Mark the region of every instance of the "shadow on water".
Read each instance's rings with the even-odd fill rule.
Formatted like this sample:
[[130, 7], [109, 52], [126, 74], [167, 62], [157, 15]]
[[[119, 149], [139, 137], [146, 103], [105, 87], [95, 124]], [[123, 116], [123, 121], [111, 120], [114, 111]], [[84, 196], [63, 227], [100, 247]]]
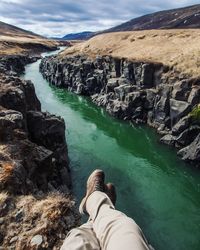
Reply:
[[200, 176], [197, 170], [189, 167], [179, 159], [177, 158], [175, 150], [167, 147], [158, 143], [159, 136], [151, 129], [145, 126], [132, 127], [128, 124], [117, 120], [111, 117], [102, 109], [95, 106], [88, 98], [77, 96], [64, 90], [49, 86], [38, 71], [39, 61], [26, 67], [26, 71], [25, 78], [33, 80], [36, 90], [36, 92], [42, 104], [43, 109], [61, 116], [65, 119], [67, 127], [66, 134], [69, 152], [71, 171], [72, 169], [73, 187], [78, 203], [84, 194], [86, 181], [90, 172], [96, 168], [102, 168], [105, 172], [107, 177], [107, 181], [113, 182], [117, 187], [118, 200], [116, 207], [136, 220], [143, 229], [148, 238], [156, 249], [166, 250], [170, 249], [177, 250], [200, 250], [200, 195]]

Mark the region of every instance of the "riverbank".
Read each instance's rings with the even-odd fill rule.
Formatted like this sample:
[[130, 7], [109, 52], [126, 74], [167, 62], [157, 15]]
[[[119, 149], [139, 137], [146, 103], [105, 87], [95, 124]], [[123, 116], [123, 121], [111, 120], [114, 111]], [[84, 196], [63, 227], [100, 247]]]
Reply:
[[65, 124], [63, 118], [41, 111], [41, 105], [35, 93], [35, 88], [31, 81], [26, 81], [19, 78], [19, 75], [24, 72], [26, 64], [36, 61], [39, 58], [34, 56], [30, 57], [19, 55], [11, 56], [1, 57], [0, 62], [0, 143], [1, 150], [0, 169], [0, 244], [5, 250], [9, 247], [16, 249], [37, 249], [41, 248], [46, 249], [59, 249], [68, 231], [73, 227], [77, 226], [79, 219], [73, 198], [70, 191], [71, 183], [67, 146], [65, 136]]
[[65, 88], [76, 93], [76, 94], [90, 96], [93, 102], [100, 106], [105, 107], [108, 113], [120, 119], [136, 123], [144, 123], [156, 128], [157, 132], [162, 135], [161, 142], [177, 148], [178, 152], [182, 159], [191, 163], [199, 168], [199, 162], [200, 154], [199, 150], [200, 142], [200, 128], [199, 119], [192, 115], [194, 109], [199, 103], [200, 93], [200, 89], [197, 78], [190, 78], [174, 69], [160, 63], [132, 61], [126, 59], [114, 58], [110, 56], [99, 56], [95, 59], [82, 55], [62, 57], [63, 51], [62, 55], [45, 58], [41, 61], [40, 70], [45, 78], [52, 84], [56, 86]]

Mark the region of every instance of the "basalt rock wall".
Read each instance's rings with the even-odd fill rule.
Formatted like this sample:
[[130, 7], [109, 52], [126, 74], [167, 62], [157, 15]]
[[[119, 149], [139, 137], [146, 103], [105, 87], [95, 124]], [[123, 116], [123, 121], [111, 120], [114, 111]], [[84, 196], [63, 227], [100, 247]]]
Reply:
[[178, 153], [184, 160], [189, 161], [199, 167], [199, 155], [200, 157], [199, 146], [200, 142], [198, 138], [200, 131], [200, 126], [199, 121], [194, 119], [191, 115], [191, 111], [200, 104], [200, 81], [191, 79], [162, 64], [149, 62], [139, 62], [129, 61], [125, 59], [113, 58], [108, 56], [102, 57], [98, 57], [93, 60], [89, 59], [85, 56], [76, 56], [63, 59], [54, 56], [43, 59], [40, 66], [40, 70], [45, 78], [52, 84], [69, 90], [81, 95], [91, 96], [92, 101], [98, 105], [104, 107], [112, 115], [120, 119], [127, 120], [133, 123], [145, 123], [156, 128], [159, 133], [163, 135], [161, 142], [174, 146], [178, 148]]
[[9, 57], [0, 59], [0, 249], [59, 249], [66, 235], [70, 229], [78, 225], [79, 221], [79, 216], [77, 212], [73, 198], [70, 193], [71, 183], [67, 146], [65, 138], [65, 124], [62, 118], [46, 112], [41, 112], [41, 105], [35, 93], [34, 85], [29, 81], [22, 80], [18, 76], [24, 69], [25, 64], [37, 60], [34, 58], [28, 58], [21, 56]]
[[[15, 142], [19, 157], [24, 161], [23, 168], [27, 169], [23, 172], [30, 178], [28, 182], [31, 187], [13, 187], [15, 192], [22, 193], [22, 190], [28, 190], [33, 192], [32, 188], [37, 190], [37, 183], [42, 182], [43, 189], [46, 191], [51, 189], [56, 188], [60, 185], [66, 190], [71, 186], [69, 172], [67, 149], [67, 145], [65, 139], [65, 124], [63, 118], [47, 113], [41, 112], [41, 105], [35, 93], [34, 85], [29, 81], [21, 80], [17, 75], [23, 72], [24, 66], [28, 62], [36, 60], [22, 56], [5, 58], [0, 60], [0, 67], [2, 72], [0, 76], [0, 85], [1, 91], [0, 95], [1, 117], [1, 143], [10, 144]], [[33, 167], [30, 159], [33, 151], [37, 152], [35, 157], [38, 158], [38, 163], [39, 167], [33, 162]], [[23, 157], [23, 147], [25, 151], [24, 143], [27, 144], [27, 152], [26, 150]], [[42, 172], [45, 172], [45, 176], [42, 181], [40, 181]], [[34, 180], [34, 184], [30, 184], [32, 176]], [[54, 178], [58, 178], [60, 179], [55, 182]], [[13, 144], [13, 150], [15, 150], [15, 146]], [[24, 185], [27, 185], [27, 179]], [[28, 149], [30, 145], [30, 153]]]

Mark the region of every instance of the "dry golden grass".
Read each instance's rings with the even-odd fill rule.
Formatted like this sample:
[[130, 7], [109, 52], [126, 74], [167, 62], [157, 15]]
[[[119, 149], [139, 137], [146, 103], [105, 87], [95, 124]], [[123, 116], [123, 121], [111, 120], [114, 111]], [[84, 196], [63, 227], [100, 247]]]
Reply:
[[99, 35], [83, 43], [79, 44], [65, 50], [61, 55], [61, 57], [69, 56], [77, 54], [85, 54], [91, 57], [95, 57], [97, 55], [110, 55], [115, 57], [126, 58], [137, 61], [145, 61], [160, 62], [166, 65], [173, 66], [178, 70], [195, 77], [200, 77], [200, 29], [188, 29], [186, 30], [160, 30], [138, 31], [111, 33]]
[[[32, 249], [30, 242], [33, 237], [38, 234], [42, 235], [43, 241], [42, 249], [53, 249], [57, 250], [60, 249], [62, 243], [67, 234], [70, 229], [79, 225], [80, 216], [79, 216], [75, 207], [75, 203], [71, 196], [65, 196], [58, 192], [56, 192], [44, 195], [40, 198], [32, 195], [22, 196], [15, 196], [9, 195], [4, 192], [0, 193], [0, 213], [3, 213], [3, 209], [5, 202], [10, 205], [7, 212], [4, 211], [4, 215], [5, 223], [0, 225], [0, 230], [4, 235], [3, 247], [6, 249], [11, 246], [10, 241], [12, 239], [13, 235], [18, 237], [16, 244], [14, 242], [15, 247], [14, 249], [18, 250], [27, 249], [25, 250], [37, 249], [33, 247]], [[15, 219], [17, 213], [21, 212], [20, 222]]]
[[43, 46], [50, 47], [57, 46], [58, 44], [56, 41], [39, 37], [27, 35], [25, 36], [13, 35], [13, 34], [9, 36], [1, 35], [0, 38], [0, 55], [9, 55], [22, 54], [38, 49], [38, 46]]
[[11, 177], [13, 173], [14, 169], [14, 164], [11, 162], [1, 162], [0, 165], [0, 183], [2, 184], [8, 182], [8, 181]]
[[25, 30], [20, 29], [14, 26], [6, 24], [7, 23], [0, 22], [0, 55], [9, 55], [22, 54], [30, 52], [34, 52], [34, 49], [36, 53], [40, 46], [52, 47], [58, 45], [58, 43], [57, 42], [43, 37]]
[[[62, 214], [66, 214], [67, 210], [75, 204], [75, 203], [68, 198], [64, 197], [62, 194], [58, 193], [52, 193], [48, 195], [45, 200], [41, 200], [36, 202], [31, 208], [30, 213], [33, 215], [37, 215], [41, 214], [41, 218], [42, 220], [47, 219], [51, 222], [56, 221]], [[65, 205], [67, 204], [68, 206]]]
[[2, 205], [8, 198], [8, 193], [6, 192], [1, 192], [0, 195], [0, 205]]

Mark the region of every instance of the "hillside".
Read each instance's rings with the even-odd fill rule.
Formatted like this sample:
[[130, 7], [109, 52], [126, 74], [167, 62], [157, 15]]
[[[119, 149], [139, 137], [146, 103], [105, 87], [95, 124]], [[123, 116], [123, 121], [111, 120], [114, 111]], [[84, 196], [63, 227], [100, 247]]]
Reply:
[[45, 38], [41, 36], [29, 31], [27, 31], [23, 29], [17, 27], [0, 21], [0, 35], [3, 36], [13, 36], [17, 37], [16, 36], [32, 37]]
[[104, 31], [102, 33], [112, 32], [127, 31], [141, 30], [160, 29], [168, 29], [189, 28], [200, 28], [200, 4], [196, 5], [183, 8], [168, 10], [158, 12], [146, 15], [136, 18], [133, 19], [120, 25]]
[[177, 69], [182, 72], [196, 77], [200, 75], [200, 48], [199, 44], [200, 38], [200, 30], [186, 29], [188, 30], [160, 30], [142, 31], [122, 32], [103, 34], [97, 36], [87, 41], [65, 50], [60, 56], [64, 57], [77, 54], [85, 54], [94, 57], [98, 55], [109, 55], [114, 57], [127, 58], [136, 61], [146, 61], [159, 62], [169, 66], [173, 66]]
[[86, 40], [99, 34], [114, 32], [129, 31], [145, 30], [158, 29], [175, 29], [200, 28], [200, 4], [197, 5], [181, 8], [169, 10], [161, 11], [149, 14], [136, 18], [132, 19], [129, 21], [116, 26], [109, 29], [97, 32], [84, 32], [65, 35], [62, 39], [69, 40]]
[[88, 31], [84, 31], [84, 32], [77, 33], [73, 33], [65, 35], [62, 39], [67, 40], [86, 40], [92, 37], [95, 33], [93, 32]]
[[0, 23], [0, 55], [6, 55], [21, 54], [34, 53], [41, 52], [45, 50], [48, 50], [55, 49], [58, 44], [56, 41], [50, 40], [43, 37], [39, 35], [33, 33], [5, 23], [1, 22]]

